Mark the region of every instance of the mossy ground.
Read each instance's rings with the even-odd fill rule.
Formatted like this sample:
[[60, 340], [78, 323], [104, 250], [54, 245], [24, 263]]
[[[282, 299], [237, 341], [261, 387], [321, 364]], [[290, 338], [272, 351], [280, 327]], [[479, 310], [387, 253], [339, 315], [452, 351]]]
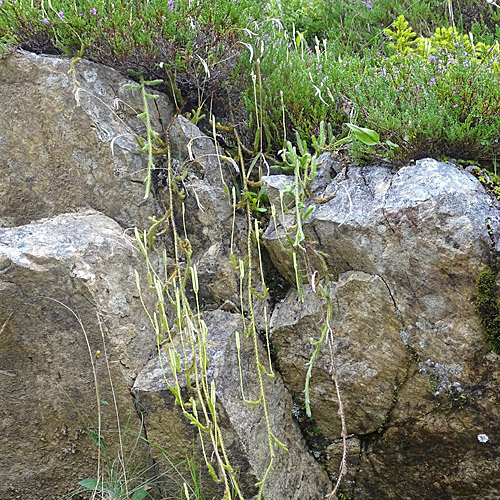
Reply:
[[477, 312], [486, 335], [489, 344], [493, 352], [500, 355], [500, 310], [498, 302], [497, 270], [489, 268], [480, 273], [476, 283], [476, 299], [475, 303]]

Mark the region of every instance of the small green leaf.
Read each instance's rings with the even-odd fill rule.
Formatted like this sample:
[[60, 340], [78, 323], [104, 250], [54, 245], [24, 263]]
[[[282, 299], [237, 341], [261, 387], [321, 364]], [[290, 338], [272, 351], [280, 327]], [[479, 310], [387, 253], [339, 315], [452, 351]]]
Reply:
[[346, 123], [346, 124], [358, 139], [365, 144], [371, 146], [379, 144], [380, 140], [379, 134], [373, 130], [365, 128], [359, 127], [357, 125]]
[[140, 487], [139, 489], [135, 491], [131, 498], [131, 500], [142, 500], [147, 496], [147, 492], [146, 492], [144, 487]]
[[[186, 418], [194, 425], [202, 430], [206, 429], [205, 428], [199, 421], [199, 420], [192, 415], [190, 414], [186, 411], [183, 412], [183, 413]], [[210, 404], [210, 400], [208, 403]]]
[[146, 85], [156, 85], [164, 82], [163, 81], [162, 79], [155, 79], [157, 80], [144, 81], [143, 83]]
[[231, 253], [230, 256], [230, 261], [236, 271], [237, 270], [239, 269], [239, 266], [236, 260], [234, 253]]
[[304, 213], [302, 217], [304, 219], [313, 211], [314, 207], [312, 206], [310, 206]]
[[258, 151], [259, 150], [259, 146], [260, 136], [261, 131], [260, 127], [256, 130], [255, 134], [254, 143], [254, 151]]
[[386, 144], [392, 148], [397, 149], [395, 148], [399, 148], [399, 146], [391, 141], [389, 140], [388, 140], [384, 143]]
[[89, 490], [95, 490], [98, 484], [97, 480], [93, 478], [88, 478], [78, 482], [77, 484]]
[[255, 156], [250, 165], [248, 169], [247, 177], [248, 179], [248, 177], [252, 171], [255, 165], [260, 157], [260, 154], [259, 154]]

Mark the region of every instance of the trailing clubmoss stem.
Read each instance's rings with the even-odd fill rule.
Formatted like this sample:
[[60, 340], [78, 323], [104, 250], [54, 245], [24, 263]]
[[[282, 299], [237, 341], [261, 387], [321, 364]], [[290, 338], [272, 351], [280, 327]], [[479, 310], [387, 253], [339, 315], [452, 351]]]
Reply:
[[[155, 169], [155, 165], [153, 161], [153, 141], [158, 139], [158, 134], [152, 129], [149, 111], [148, 99], [157, 99], [160, 95], [148, 93], [146, 89], [146, 85], [156, 85], [164, 82], [161, 79], [149, 81], [145, 80], [141, 73], [139, 75], [140, 81], [140, 85], [127, 84], [125, 87], [130, 88], [139, 89], [141, 92], [143, 107], [143, 112], [138, 115], [139, 118], [144, 118], [146, 129], [146, 142], [141, 144], [141, 151], [147, 153], [147, 175], [145, 180], [146, 186], [144, 199], [148, 198], [150, 193], [152, 174], [152, 170]], [[132, 73], [137, 76], [136, 72]]]
[[[287, 451], [287, 447], [280, 441], [277, 438], [272, 431], [268, 411], [264, 388], [263, 375], [266, 371], [261, 363], [258, 348], [258, 343], [256, 327], [255, 323], [256, 321], [253, 305], [253, 296], [255, 292], [252, 285], [252, 220], [251, 207], [248, 198], [246, 204], [246, 213], [248, 233], [247, 236], [247, 255], [246, 259], [248, 268], [247, 279], [248, 306], [250, 322], [249, 325], [249, 333], [253, 340], [254, 353], [260, 392], [258, 400], [262, 407], [266, 424], [268, 441], [269, 452], [270, 456], [268, 465], [261, 480], [255, 485], [259, 487], [257, 500], [261, 500], [264, 487], [270, 473], [273, 468], [275, 453], [274, 446], [276, 445]], [[238, 152], [244, 192], [248, 192], [248, 180], [242, 154], [240, 137], [235, 127], [234, 132], [238, 148]], [[243, 278], [241, 271], [240, 272], [240, 279]], [[265, 294], [265, 285], [263, 282], [264, 292]], [[259, 237], [258, 232], [255, 237]], [[239, 357], [239, 348], [238, 350], [238, 359]]]

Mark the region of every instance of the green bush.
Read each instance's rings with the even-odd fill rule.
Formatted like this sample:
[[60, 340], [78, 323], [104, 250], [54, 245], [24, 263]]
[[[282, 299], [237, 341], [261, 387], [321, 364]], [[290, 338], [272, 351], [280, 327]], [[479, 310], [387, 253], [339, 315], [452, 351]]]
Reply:
[[[487, 162], [498, 156], [499, 116], [499, 46], [495, 41], [500, 15], [495, 5], [462, 0], [457, 2], [418, 0], [349, 0], [333, 1], [303, 0], [279, 1], [219, 0], [212, 2], [197, 0], [154, 0], [130, 3], [123, 0], [82, 0], [77, 3], [64, 0], [36, 4], [25, 0], [4, 0], [0, 6], [0, 41], [40, 52], [75, 54], [82, 50], [87, 58], [113, 66], [124, 73], [130, 68], [150, 79], [162, 78], [167, 85], [159, 90], [172, 92], [182, 113], [205, 107], [204, 114], [214, 113], [221, 123], [229, 123], [235, 113], [239, 135], [250, 153], [263, 146], [264, 151], [277, 157], [287, 140], [294, 140], [296, 131], [308, 142], [317, 134], [321, 122], [328, 124], [338, 140], [348, 134], [347, 122], [378, 131], [382, 144], [388, 140], [400, 147], [368, 146], [353, 142], [349, 151], [360, 159], [384, 158], [400, 164], [424, 156], [446, 156]], [[207, 118], [199, 120], [199, 126], [211, 131]]]
[[[295, 129], [308, 141], [318, 132], [319, 123], [323, 120], [330, 124], [338, 136], [348, 133], [343, 124], [350, 122], [378, 131], [383, 142], [388, 140], [400, 147], [387, 149], [359, 148], [353, 152], [364, 158], [383, 157], [398, 163], [427, 156], [449, 156], [463, 159], [490, 160], [499, 154], [497, 138], [500, 131], [498, 73], [499, 44], [489, 46], [452, 28], [438, 28], [427, 38], [417, 36], [402, 15], [393, 25], [385, 29], [383, 50], [369, 55], [352, 54], [344, 57], [336, 55], [331, 42], [317, 40], [311, 45], [298, 33], [289, 33], [273, 24], [254, 41], [256, 47], [263, 47], [260, 64], [263, 97], [264, 125], [269, 128], [270, 150], [282, 148], [285, 134], [290, 137]], [[245, 95], [247, 109], [254, 115], [258, 104], [250, 88]], [[285, 132], [282, 125], [283, 109], [285, 113]]]

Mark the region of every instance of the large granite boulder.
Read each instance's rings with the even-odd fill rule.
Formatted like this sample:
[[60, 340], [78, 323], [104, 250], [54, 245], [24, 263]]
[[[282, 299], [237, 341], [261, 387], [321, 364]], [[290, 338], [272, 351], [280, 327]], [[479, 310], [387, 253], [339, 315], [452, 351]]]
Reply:
[[[324, 191], [325, 202], [309, 202], [315, 209], [304, 222], [304, 231], [322, 253], [333, 281], [330, 285], [334, 358], [342, 394], [349, 437], [350, 470], [342, 491], [351, 498], [495, 498], [500, 488], [498, 469], [500, 414], [498, 406], [499, 356], [491, 351], [474, 306], [475, 285], [480, 273], [497, 260], [500, 212], [480, 182], [469, 172], [432, 160], [423, 160], [397, 171], [384, 167], [349, 167], [334, 178]], [[275, 310], [271, 321], [271, 336], [285, 384], [300, 399], [308, 361], [314, 351], [309, 339], [318, 339], [326, 311], [326, 300], [305, 285], [303, 305], [293, 290]], [[322, 457], [333, 476], [338, 471], [341, 443], [335, 391], [331, 380], [329, 351], [325, 345], [316, 362], [311, 382], [311, 410], [323, 437]], [[271, 225], [263, 237], [276, 265], [293, 281], [294, 272], [276, 236], [287, 229]], [[279, 187], [276, 179], [268, 180], [272, 190]]]
[[[69, 72], [72, 59], [38, 55], [18, 50], [0, 60], [0, 100], [2, 107], [0, 124], [0, 226], [13, 226], [83, 208], [93, 208], [116, 220], [124, 227], [148, 227], [148, 217], [159, 212], [159, 205], [152, 196], [144, 202], [145, 189], [143, 182], [146, 175], [146, 157], [138, 152], [138, 145], [135, 136], [146, 137], [144, 122], [136, 116], [144, 110], [140, 91], [124, 87], [132, 82], [113, 69], [81, 59], [74, 66], [78, 90], [76, 95], [72, 76]], [[163, 94], [149, 105], [153, 129], [160, 133], [173, 116], [173, 106]]]
[[[1, 385], [0, 424], [2, 436], [0, 459], [0, 497], [4, 499], [56, 500], [77, 489], [77, 481], [108, 473], [103, 448], [101, 452], [101, 471], [97, 470], [98, 399], [100, 403], [101, 435], [111, 462], [118, 458], [118, 429], [122, 431], [125, 458], [135, 449], [127, 468], [141, 470], [149, 466], [149, 453], [138, 438], [143, 432], [141, 420], [136, 412], [130, 390], [136, 377], [154, 349], [154, 340], [148, 320], [138, 299], [134, 271], [142, 268], [142, 256], [115, 221], [93, 210], [71, 214], [64, 214], [17, 227], [0, 229], [0, 377]], [[115, 473], [122, 474], [117, 460]], [[146, 292], [143, 300], [152, 305]]]

